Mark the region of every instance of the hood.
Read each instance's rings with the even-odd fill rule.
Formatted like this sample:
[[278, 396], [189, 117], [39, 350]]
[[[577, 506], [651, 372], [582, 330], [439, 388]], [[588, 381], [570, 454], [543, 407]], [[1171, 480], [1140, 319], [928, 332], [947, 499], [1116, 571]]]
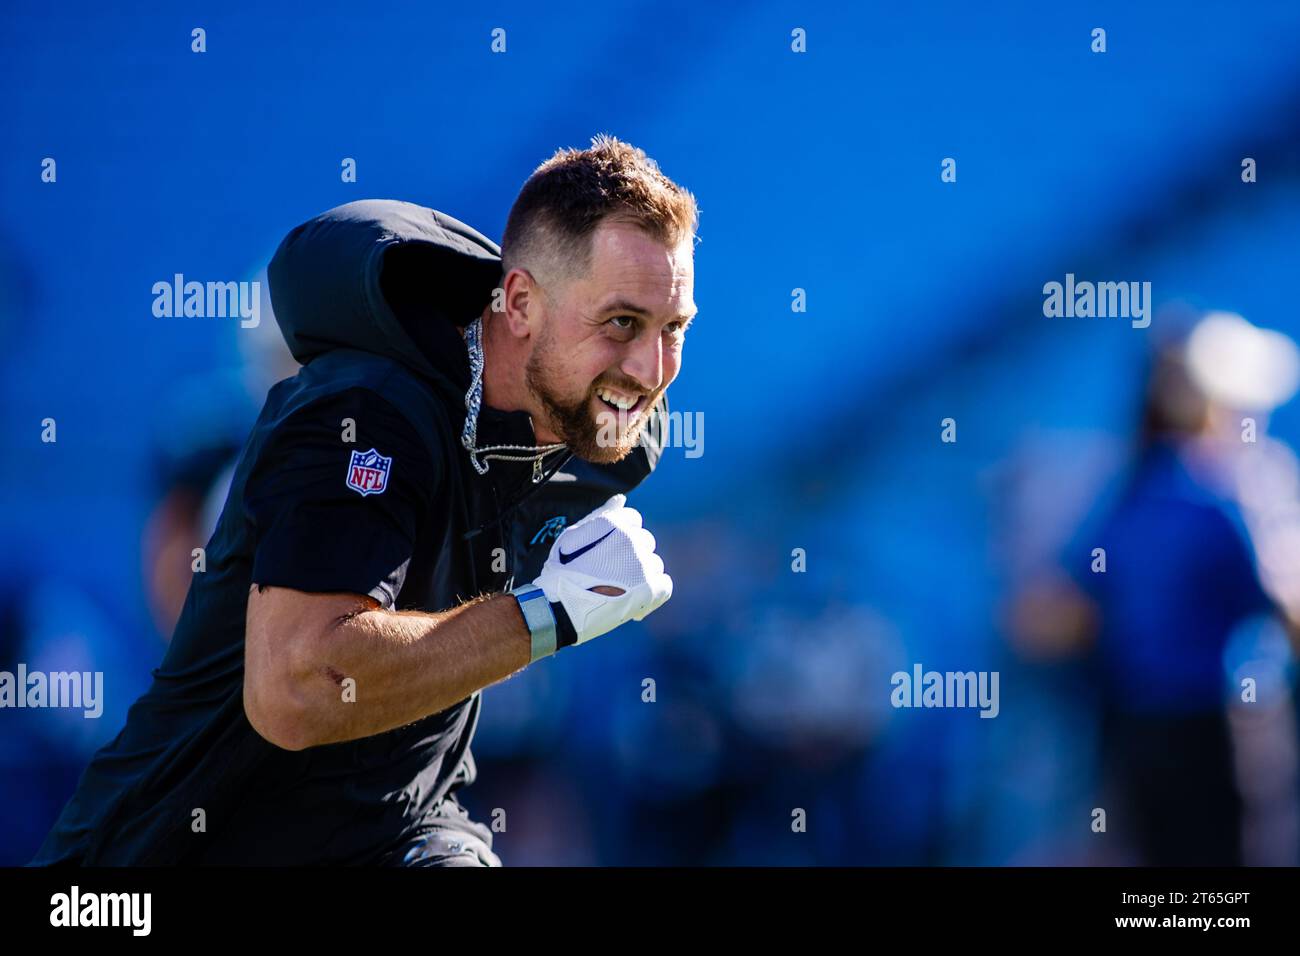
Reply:
[[[446, 397], [451, 408], [463, 409], [471, 372], [461, 329], [482, 314], [501, 278], [500, 247], [461, 221], [430, 208], [395, 200], [362, 200], [339, 206], [295, 228], [284, 238], [268, 267], [269, 292], [276, 321], [294, 358], [304, 364], [332, 349], [349, 348], [393, 358], [430, 380]], [[621, 462], [605, 466], [584, 462], [564, 452], [546, 477], [563, 467], [584, 486], [610, 494], [630, 491], [655, 469], [660, 451], [643, 444]], [[535, 439], [530, 416], [524, 411], [504, 411], [482, 406], [477, 430], [482, 443], [533, 445]], [[528, 473], [529, 467], [507, 468], [508, 463], [494, 462], [492, 471]], [[544, 483], [529, 483], [523, 496], [506, 509], [505, 514]], [[667, 416], [666, 395], [651, 414]]]
[[457, 219], [426, 207], [395, 200], [364, 200], [341, 205], [295, 228], [284, 238], [268, 267], [269, 292], [276, 321], [293, 358], [303, 364], [336, 347], [357, 349], [395, 359], [462, 397], [469, 384], [469, 366], [459, 329], [482, 313], [500, 279], [500, 247]]

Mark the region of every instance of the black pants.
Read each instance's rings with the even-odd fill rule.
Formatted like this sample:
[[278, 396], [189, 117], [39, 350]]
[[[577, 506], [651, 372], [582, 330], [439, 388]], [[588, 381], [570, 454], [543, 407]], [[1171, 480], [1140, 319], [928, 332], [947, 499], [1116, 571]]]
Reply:
[[1180, 715], [1111, 712], [1105, 719], [1102, 737], [1104, 759], [1112, 787], [1121, 804], [1108, 813], [1108, 823], [1117, 831], [1131, 836], [1145, 866], [1236, 866], [1241, 864], [1242, 805], [1235, 779], [1231, 739], [1226, 713], [1215, 712]]

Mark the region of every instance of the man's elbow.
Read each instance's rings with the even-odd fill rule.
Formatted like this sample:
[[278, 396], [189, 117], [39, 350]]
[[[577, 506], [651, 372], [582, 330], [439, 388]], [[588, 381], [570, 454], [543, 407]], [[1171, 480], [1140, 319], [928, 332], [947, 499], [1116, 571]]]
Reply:
[[334, 691], [332, 684], [340, 684], [343, 677], [325, 663], [343, 653], [348, 635], [340, 629], [340, 621], [371, 605], [378, 606], [372, 598], [354, 595], [318, 595], [277, 588], [262, 589], [256, 586], [250, 590], [245, 641], [244, 708], [252, 728], [272, 745], [291, 752], [342, 740], [339, 710], [330, 706]]
[[297, 693], [288, 688], [267, 688], [246, 675], [244, 685], [244, 709], [250, 725], [264, 739], [278, 748], [288, 751], [301, 751], [322, 743], [317, 738], [315, 721]]

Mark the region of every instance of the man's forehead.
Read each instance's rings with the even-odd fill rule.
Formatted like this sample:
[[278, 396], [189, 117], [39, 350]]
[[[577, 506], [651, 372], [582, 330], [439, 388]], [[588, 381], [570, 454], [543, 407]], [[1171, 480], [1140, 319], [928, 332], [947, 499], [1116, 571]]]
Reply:
[[587, 278], [589, 286], [599, 296], [598, 307], [601, 311], [617, 308], [649, 313], [667, 308], [682, 311], [680, 318], [688, 318], [696, 310], [692, 301], [693, 275], [693, 244], [688, 240], [671, 247], [633, 225], [602, 223], [593, 239], [592, 267]]
[[675, 279], [683, 275], [689, 276], [693, 270], [693, 244], [688, 237], [675, 245], [665, 243], [633, 223], [605, 221], [598, 226], [592, 237], [592, 274], [611, 276], [615, 273], [631, 271], [660, 272]]

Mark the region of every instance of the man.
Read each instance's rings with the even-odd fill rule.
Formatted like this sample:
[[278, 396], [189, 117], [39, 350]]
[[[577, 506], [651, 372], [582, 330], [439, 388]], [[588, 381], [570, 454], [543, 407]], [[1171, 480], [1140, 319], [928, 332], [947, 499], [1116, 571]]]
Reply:
[[654, 468], [655, 454], [638, 440], [653, 416], [665, 414], [664, 392], [679, 371], [684, 331], [693, 314], [694, 201], [637, 148], [599, 136], [588, 150], [561, 150], [528, 178], [509, 215], [502, 249], [448, 215], [402, 202], [349, 203], [297, 228], [283, 242], [268, 270], [277, 322], [302, 371], [273, 388], [238, 462], [226, 505], [153, 686], [132, 708], [124, 731], [92, 763], [33, 863], [132, 864], [160, 863], [498, 865], [488, 828], [467, 819], [454, 794], [477, 775], [469, 749], [483, 689], [547, 655], [649, 614], [671, 596], [672, 585], [650, 535], [623, 497]]
[[[1278, 809], [1294, 805], [1294, 728], [1275, 703], [1286, 694], [1274, 689], [1243, 706], [1241, 678], [1248, 676], [1267, 687], [1270, 659], [1284, 658], [1259, 639], [1275, 633], [1270, 620], [1296, 631], [1296, 562], [1267, 560], [1269, 555], [1289, 555], [1299, 507], [1287, 490], [1294, 487], [1295, 456], [1262, 433], [1268, 414], [1295, 393], [1300, 357], [1292, 341], [1229, 313], [1210, 313], [1187, 335], [1161, 345], [1146, 386], [1134, 461], [1114, 490], [1101, 498], [1067, 549], [1068, 576], [1033, 586], [1021, 600], [1018, 621], [1025, 648], [1045, 657], [1091, 650], [1101, 709], [1100, 757], [1107, 790], [1114, 801], [1111, 829], [1130, 842], [1137, 863], [1156, 866], [1235, 866], [1257, 861], [1260, 848], [1275, 854], [1287, 839], [1254, 840], [1255, 849], [1243, 844], [1243, 828], [1286, 834], [1291, 827], [1274, 825]], [[1261, 800], [1279, 776], [1281, 800]], [[1257, 735], [1248, 747], [1242, 731]]]

